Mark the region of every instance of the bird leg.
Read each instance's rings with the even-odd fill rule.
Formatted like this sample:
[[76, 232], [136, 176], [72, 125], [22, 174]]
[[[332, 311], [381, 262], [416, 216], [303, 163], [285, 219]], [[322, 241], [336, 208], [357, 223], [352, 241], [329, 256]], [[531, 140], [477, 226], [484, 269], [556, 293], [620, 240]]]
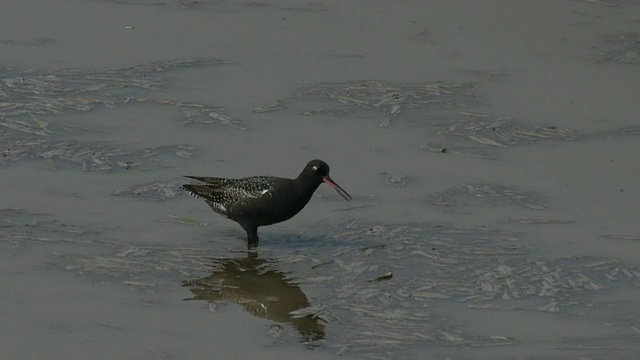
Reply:
[[242, 226], [245, 230], [247, 234], [248, 240], [247, 238], [248, 243], [247, 244], [249, 249], [253, 248], [258, 246], [259, 240], [257, 232], [257, 226], [253, 226], [248, 224], [246, 225], [242, 225]]

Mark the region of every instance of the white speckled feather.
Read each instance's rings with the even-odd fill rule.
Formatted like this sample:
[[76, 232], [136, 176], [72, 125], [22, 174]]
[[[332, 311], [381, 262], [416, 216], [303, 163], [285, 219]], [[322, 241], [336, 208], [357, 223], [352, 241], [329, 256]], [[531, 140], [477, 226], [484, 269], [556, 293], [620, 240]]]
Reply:
[[207, 184], [190, 185], [195, 189], [195, 191], [185, 188], [186, 192], [195, 197], [203, 199], [207, 202], [214, 211], [222, 215], [227, 216], [228, 209], [237, 203], [249, 199], [272, 198], [275, 183], [284, 179], [267, 176], [259, 176], [239, 179], [209, 178]]

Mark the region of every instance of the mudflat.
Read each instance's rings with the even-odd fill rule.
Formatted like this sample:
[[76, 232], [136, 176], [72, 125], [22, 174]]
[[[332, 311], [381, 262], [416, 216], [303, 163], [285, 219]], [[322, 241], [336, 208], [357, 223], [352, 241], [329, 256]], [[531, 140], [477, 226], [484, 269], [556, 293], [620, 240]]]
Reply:
[[[625, 0], [532, 2], [486, 1], [391, 2], [387, 1], [239, 2], [7, 0], [0, 15], [0, 243], [0, 326], [3, 357], [14, 359], [172, 359], [231, 358], [514, 359], [638, 358], [640, 329], [640, 164], [640, 107], [640, 5]], [[263, 175], [295, 177], [306, 162], [319, 157], [331, 165], [331, 173], [354, 198], [348, 204], [329, 187], [320, 187], [306, 208], [290, 221], [261, 229], [260, 248], [247, 253], [244, 231], [179, 190], [185, 175], [236, 177]]]

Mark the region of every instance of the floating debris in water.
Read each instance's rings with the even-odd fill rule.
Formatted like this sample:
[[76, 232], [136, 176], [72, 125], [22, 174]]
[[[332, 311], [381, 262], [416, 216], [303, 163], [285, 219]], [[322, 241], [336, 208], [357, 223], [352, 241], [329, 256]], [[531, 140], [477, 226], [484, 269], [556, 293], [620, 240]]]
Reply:
[[526, 123], [512, 119], [486, 120], [473, 113], [473, 119], [451, 123], [452, 122], [443, 122], [435, 125], [438, 129], [437, 136], [442, 139], [443, 144], [425, 143], [418, 148], [443, 153], [453, 153], [497, 160], [498, 158], [482, 152], [487, 148], [506, 148], [545, 141], [568, 141], [577, 139], [578, 135], [574, 131], [553, 126], [532, 126]]
[[550, 125], [533, 125], [526, 122], [510, 119], [493, 119], [488, 115], [466, 112], [460, 112], [458, 114], [473, 118], [469, 120], [453, 121], [446, 119], [437, 121], [432, 124], [437, 130], [437, 140], [425, 142], [417, 148], [439, 153], [460, 155], [489, 160], [497, 160], [501, 158], [495, 153], [501, 149], [508, 149], [513, 147], [540, 143], [570, 141], [589, 139], [609, 139], [640, 134], [640, 127], [632, 126], [592, 133], [582, 133], [566, 128], [562, 128]]
[[369, 280], [369, 282], [375, 281], [377, 282], [382, 281], [386, 281], [392, 279], [393, 275], [393, 273], [391, 272], [387, 272], [386, 274], [378, 277], [373, 280]]
[[[474, 83], [437, 82], [433, 83], [392, 83], [373, 80], [369, 81], [349, 81], [323, 84], [303, 88], [292, 97], [278, 100], [267, 106], [254, 108], [254, 112], [261, 113], [272, 111], [279, 111], [292, 107], [300, 102], [308, 102], [314, 104], [326, 102], [328, 107], [321, 107], [302, 111], [301, 115], [356, 116], [359, 112], [374, 110], [389, 116], [397, 116], [406, 110], [426, 107], [441, 108], [458, 108], [460, 104], [459, 98], [464, 98], [469, 101], [475, 96], [468, 90], [476, 87]], [[385, 127], [390, 124], [389, 119], [380, 126]]]
[[276, 101], [271, 104], [267, 106], [263, 107], [254, 107], [253, 110], [256, 113], [263, 113], [277, 111], [281, 111], [286, 109], [286, 107], [281, 104], [280, 101]]
[[21, 70], [14, 68], [0, 68], [0, 99], [0, 125], [25, 131], [25, 125], [15, 121], [28, 116], [36, 123], [34, 127], [41, 130], [38, 134], [44, 137], [47, 131], [37, 115], [59, 115], [72, 112], [88, 112], [99, 106], [110, 108], [127, 104], [133, 101], [138, 102], [173, 106], [185, 110], [190, 110], [190, 116], [184, 121], [190, 124], [198, 123], [207, 124], [213, 123], [240, 126], [241, 122], [217, 113], [219, 109], [211, 105], [192, 103], [163, 99], [153, 93], [161, 89], [166, 80], [162, 73], [169, 71], [199, 67], [205, 67], [234, 64], [230, 61], [209, 59], [166, 61], [154, 62], [123, 68], [96, 70], [62, 69], [49, 72], [45, 71]]
[[0, 140], [5, 140], [4, 146], [7, 148], [0, 158], [0, 165], [25, 160], [48, 160], [50, 168], [54, 170], [66, 163], [80, 166], [81, 170], [87, 172], [108, 172], [118, 170], [151, 170], [166, 167], [163, 161], [166, 157], [190, 158], [195, 148], [187, 145], [152, 147], [140, 150], [127, 150], [116, 148], [111, 142], [99, 142], [64, 140], [55, 140], [50, 138], [20, 139], [4, 139], [0, 132]]
[[554, 225], [571, 224], [575, 223], [574, 221], [565, 219], [515, 219], [511, 218], [506, 221], [509, 223], [525, 224], [536, 225]]
[[193, 60], [154, 62], [130, 67], [101, 70], [85, 70], [63, 69], [52, 72], [42, 71], [20, 70], [13, 68], [0, 68], [0, 143], [4, 144], [0, 158], [0, 165], [27, 160], [47, 160], [53, 170], [66, 163], [78, 164], [84, 171], [147, 170], [167, 167], [161, 159], [169, 155], [184, 158], [190, 158], [195, 148], [185, 145], [154, 147], [137, 150], [122, 149], [107, 141], [81, 141], [69, 140], [71, 135], [88, 133], [87, 129], [69, 123], [56, 115], [91, 111], [97, 106], [114, 107], [134, 102], [176, 107], [185, 113], [185, 123], [204, 125], [218, 124], [240, 127], [242, 123], [223, 114], [220, 109], [210, 105], [160, 98], [159, 91], [166, 80], [165, 72], [196, 67], [224, 65], [232, 62], [221, 60]]
[[184, 180], [172, 180], [167, 182], [152, 182], [136, 185], [122, 187], [113, 192], [112, 195], [117, 196], [131, 196], [154, 201], [162, 201], [170, 199], [182, 193], [180, 187]]
[[484, 206], [513, 205], [527, 208], [535, 210], [544, 210], [549, 206], [541, 200], [541, 196], [533, 192], [525, 193], [500, 184], [492, 184], [479, 183], [475, 184], [467, 184], [442, 191], [433, 197], [432, 202], [435, 205], [445, 206], [480, 205]]
[[385, 175], [385, 180], [386, 184], [391, 186], [394, 187], [403, 187], [405, 186], [407, 181], [407, 177], [405, 175], [399, 174], [392, 174], [385, 172], [381, 172], [382, 175]]
[[617, 240], [639, 241], [640, 241], [640, 236], [630, 235], [629, 235], [607, 234], [609, 235], [601, 235], [600, 237], [604, 239]]
[[15, 247], [19, 248], [35, 243], [68, 243], [90, 245], [111, 245], [108, 240], [96, 238], [100, 231], [84, 229], [78, 226], [63, 223], [58, 215], [42, 213], [37, 213], [24, 209], [5, 208], [0, 210], [0, 243], [10, 243]]
[[640, 64], [640, 32], [629, 32], [625, 33], [621, 33], [608, 35], [604, 36], [604, 41], [599, 46], [595, 47], [597, 62], [611, 62], [621, 64], [629, 64], [636, 65]]
[[312, 266], [311, 265], [311, 269], [317, 269], [321, 267], [327, 265], [332, 264], [335, 262], [332, 260], [330, 261], [328, 261], [316, 264]]
[[186, 217], [180, 217], [172, 215], [170, 215], [169, 218], [180, 224], [195, 226], [206, 226], [209, 224], [202, 222], [198, 221], [192, 218]]

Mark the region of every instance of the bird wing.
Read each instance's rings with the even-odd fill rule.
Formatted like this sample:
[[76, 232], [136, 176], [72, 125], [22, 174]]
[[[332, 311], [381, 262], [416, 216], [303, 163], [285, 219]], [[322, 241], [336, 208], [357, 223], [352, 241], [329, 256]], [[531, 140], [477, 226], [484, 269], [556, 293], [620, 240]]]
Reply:
[[233, 179], [210, 177], [184, 176], [204, 182], [206, 184], [187, 184], [183, 185], [183, 189], [193, 196], [202, 198], [209, 201], [222, 204], [228, 204], [252, 198], [272, 197], [273, 185], [272, 177], [261, 176], [238, 179]]
[[254, 177], [251, 177], [239, 179], [233, 184], [232, 188], [238, 189], [238, 191], [244, 193], [245, 196], [253, 197], [257, 198], [266, 197], [271, 197], [274, 189], [275, 185], [279, 179], [274, 177], [268, 176], [258, 176]]

